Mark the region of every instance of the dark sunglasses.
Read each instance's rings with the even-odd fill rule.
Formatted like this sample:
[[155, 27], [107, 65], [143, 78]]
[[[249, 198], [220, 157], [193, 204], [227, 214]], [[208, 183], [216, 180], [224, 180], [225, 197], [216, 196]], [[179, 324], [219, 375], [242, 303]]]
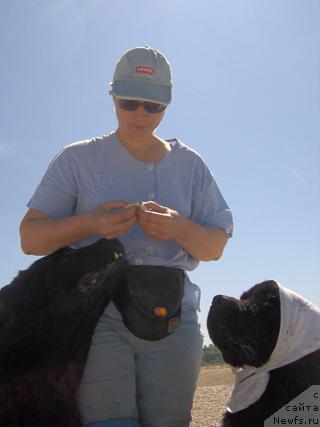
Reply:
[[122, 109], [126, 111], [135, 111], [140, 105], [143, 106], [144, 110], [149, 113], [159, 113], [163, 111], [166, 107], [166, 105], [152, 102], [135, 100], [129, 99], [119, 99], [118, 97], [117, 102], [118, 106]]

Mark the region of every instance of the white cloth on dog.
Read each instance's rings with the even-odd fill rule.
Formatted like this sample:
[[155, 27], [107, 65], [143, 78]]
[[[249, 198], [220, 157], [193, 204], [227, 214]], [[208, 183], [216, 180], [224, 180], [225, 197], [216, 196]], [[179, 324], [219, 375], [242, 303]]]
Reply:
[[278, 283], [280, 294], [281, 321], [278, 339], [275, 347], [268, 361], [260, 367], [244, 366], [236, 375], [235, 385], [227, 409], [231, 413], [241, 411], [257, 401], [265, 391], [269, 380], [270, 371], [289, 364], [319, 349], [320, 349], [320, 309], [309, 301], [298, 294], [284, 287]]

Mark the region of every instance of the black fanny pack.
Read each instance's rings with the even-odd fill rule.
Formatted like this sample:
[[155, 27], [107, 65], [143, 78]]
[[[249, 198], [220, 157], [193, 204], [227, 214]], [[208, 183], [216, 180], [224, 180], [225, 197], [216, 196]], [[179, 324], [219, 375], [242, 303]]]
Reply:
[[181, 303], [184, 293], [184, 285], [185, 273], [182, 269], [160, 266], [129, 266], [125, 282], [121, 285], [116, 293], [113, 297], [113, 301], [122, 316], [124, 323], [129, 330], [136, 336], [143, 339], [153, 341], [164, 338], [173, 332], [180, 325]]

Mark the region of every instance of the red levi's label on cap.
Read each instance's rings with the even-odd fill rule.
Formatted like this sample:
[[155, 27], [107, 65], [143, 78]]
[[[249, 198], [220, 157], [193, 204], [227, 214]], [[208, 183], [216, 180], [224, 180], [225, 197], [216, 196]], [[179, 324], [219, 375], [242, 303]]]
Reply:
[[136, 69], [136, 73], [137, 73], [152, 74], [150, 75], [154, 74], [154, 68], [147, 66], [137, 66]]

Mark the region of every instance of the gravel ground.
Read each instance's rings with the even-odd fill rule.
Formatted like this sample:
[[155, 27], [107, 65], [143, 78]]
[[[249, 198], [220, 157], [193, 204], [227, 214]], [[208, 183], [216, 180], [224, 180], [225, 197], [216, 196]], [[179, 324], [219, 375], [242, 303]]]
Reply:
[[220, 420], [233, 387], [234, 377], [230, 369], [225, 366], [210, 366], [201, 368], [201, 371], [196, 392], [194, 398], [192, 414], [193, 420], [189, 427], [220, 427]]

